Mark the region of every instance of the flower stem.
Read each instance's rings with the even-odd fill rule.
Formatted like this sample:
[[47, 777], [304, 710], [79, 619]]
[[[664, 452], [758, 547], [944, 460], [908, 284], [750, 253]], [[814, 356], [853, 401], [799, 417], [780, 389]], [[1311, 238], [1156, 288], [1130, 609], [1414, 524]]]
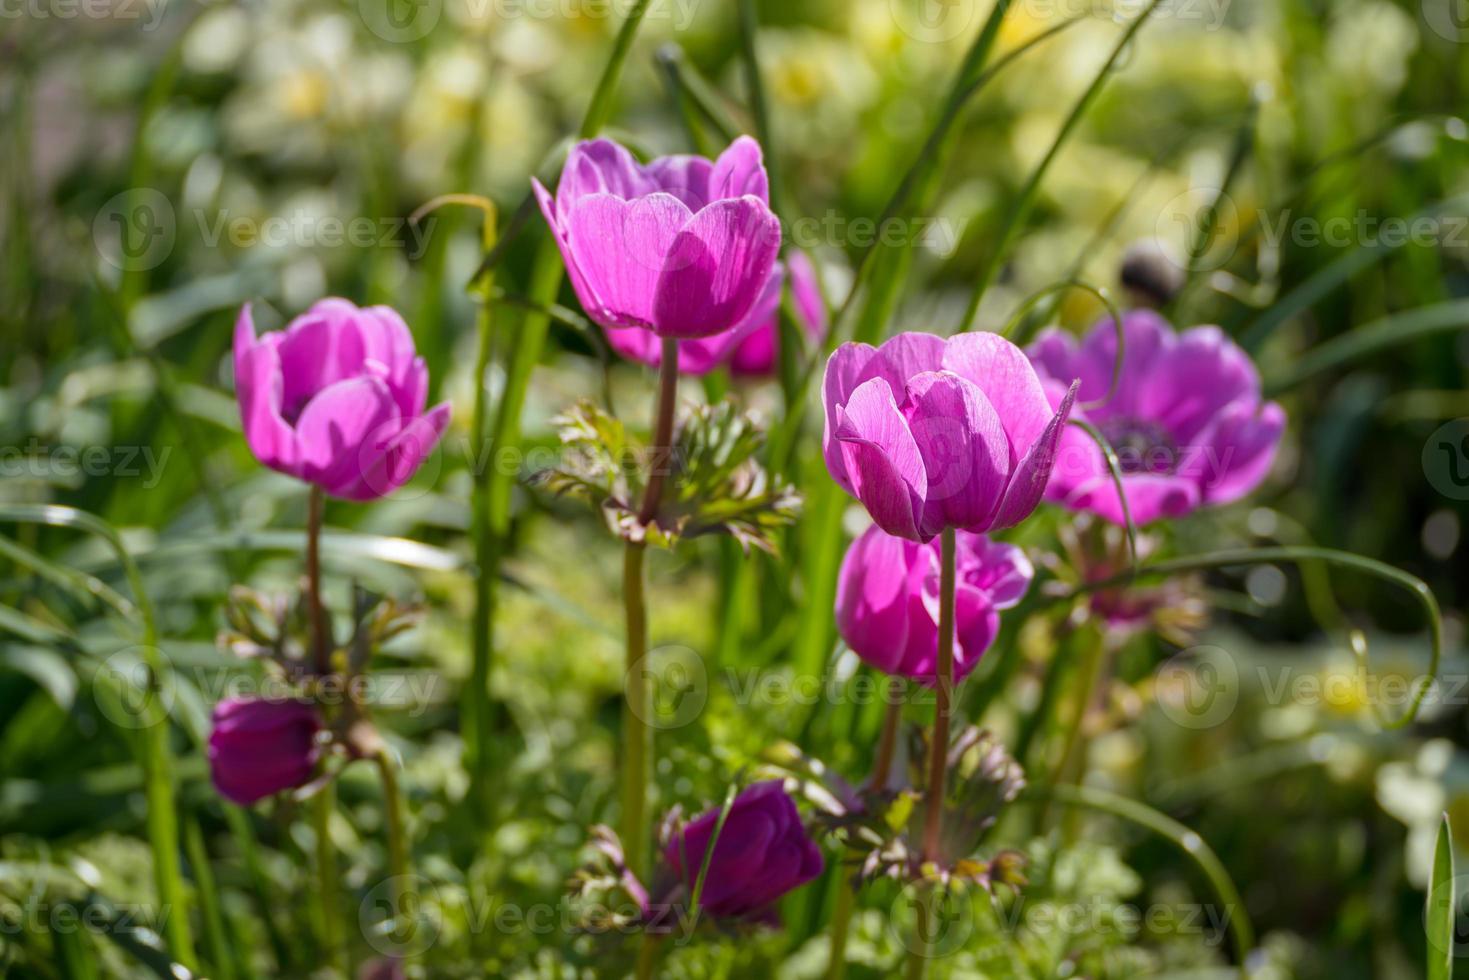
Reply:
[[945, 792], [948, 742], [953, 690], [953, 655], [955, 612], [955, 560], [956, 536], [953, 528], [947, 528], [942, 532], [941, 555], [940, 607], [937, 670], [936, 711], [932, 739], [929, 751], [929, 777], [925, 817], [924, 854], [929, 861], [939, 859], [942, 808]]
[[396, 881], [395, 894], [400, 898], [409, 885], [409, 862], [405, 829], [403, 796], [397, 776], [397, 764], [385, 746], [376, 753], [375, 760], [380, 772], [384, 797], [384, 820], [387, 839], [389, 872]]
[[[636, 875], [645, 876], [648, 833], [646, 814], [649, 746], [652, 732], [649, 726], [650, 678], [643, 662], [647, 652], [647, 618], [644, 577], [645, 541], [628, 541], [625, 548], [623, 582], [626, 630], [626, 670], [622, 725], [622, 839], [627, 867]], [[664, 337], [659, 377], [659, 388], [648, 476], [638, 522], [644, 526], [656, 519], [666, 472], [669, 467], [678, 373], [677, 340]]]
[[322, 489], [314, 485], [310, 488], [307, 528], [306, 571], [308, 583], [308, 600], [311, 634], [311, 651], [317, 673], [323, 675], [330, 672], [331, 646], [326, 618], [321, 598], [320, 550], [319, 541], [323, 518], [325, 497]]
[[902, 701], [895, 700], [888, 703], [880, 736], [879, 744], [869, 785], [872, 790], [881, 791], [888, 782], [895, 752], [897, 736], [902, 714]]
[[659, 943], [659, 937], [652, 933], [644, 932], [641, 940], [635, 974], [636, 980], [652, 980], [657, 959]]
[[639, 523], [645, 525], [656, 517], [661, 500], [664, 481], [672, 461], [671, 447], [678, 377], [678, 339], [663, 337], [659, 375], [659, 388], [653, 439], [650, 449], [649, 474], [639, 515]]
[[335, 852], [330, 835], [330, 823], [334, 805], [335, 792], [333, 784], [327, 783], [311, 800], [315, 827], [317, 887], [321, 913], [320, 932], [323, 963], [335, 969], [339, 975], [345, 976], [347, 971], [343, 958], [337, 890], [338, 872]]

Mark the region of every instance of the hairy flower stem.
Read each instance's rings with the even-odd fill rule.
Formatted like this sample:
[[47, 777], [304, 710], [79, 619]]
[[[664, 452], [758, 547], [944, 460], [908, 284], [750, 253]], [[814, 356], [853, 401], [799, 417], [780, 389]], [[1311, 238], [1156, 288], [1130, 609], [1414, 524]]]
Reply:
[[[626, 628], [626, 671], [622, 726], [622, 839], [627, 867], [641, 877], [647, 876], [646, 860], [649, 832], [646, 816], [649, 748], [652, 734], [649, 724], [650, 678], [643, 662], [647, 652], [647, 617], [644, 576], [645, 541], [629, 541], [625, 547], [623, 582]], [[650, 468], [638, 520], [643, 529], [657, 517], [665, 477], [671, 462], [671, 448], [678, 374], [677, 339], [663, 338], [653, 441], [650, 448]]]
[[310, 490], [307, 527], [306, 569], [311, 637], [311, 651], [317, 673], [323, 675], [329, 673], [332, 652], [326, 618], [321, 598], [319, 538], [323, 521], [325, 495], [322, 489], [313, 485]]
[[929, 749], [929, 775], [925, 816], [924, 853], [926, 859], [933, 861], [939, 860], [942, 810], [945, 793], [949, 732], [953, 690], [953, 654], [955, 615], [955, 583], [956, 535], [953, 528], [947, 528], [942, 532], [941, 555], [940, 607], [937, 665], [936, 709], [932, 739]]

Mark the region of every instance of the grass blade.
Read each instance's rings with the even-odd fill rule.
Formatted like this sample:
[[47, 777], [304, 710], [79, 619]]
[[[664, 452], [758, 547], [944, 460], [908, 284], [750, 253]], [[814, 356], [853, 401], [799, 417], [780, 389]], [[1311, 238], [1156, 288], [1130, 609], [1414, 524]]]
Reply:
[[1428, 949], [1427, 980], [1452, 980], [1455, 944], [1456, 895], [1453, 852], [1450, 819], [1446, 812], [1442, 817], [1437, 836], [1425, 910]]
[[979, 275], [964, 316], [959, 325], [961, 331], [972, 327], [984, 295], [995, 276], [1013, 239], [1034, 203], [1040, 184], [1056, 157], [1091, 105], [1118, 61], [1137, 33], [1150, 18], [1163, 0], [1150, 0], [1147, 6], [1129, 25], [1101, 69], [1073, 108], [1042, 160], [1032, 172], [1001, 227], [993, 248]]
[[1317, 374], [1360, 359], [1388, 348], [1446, 331], [1460, 330], [1469, 327], [1469, 299], [1461, 299], [1389, 315], [1340, 335], [1308, 351], [1281, 377], [1268, 379], [1265, 384], [1266, 396], [1273, 398]]

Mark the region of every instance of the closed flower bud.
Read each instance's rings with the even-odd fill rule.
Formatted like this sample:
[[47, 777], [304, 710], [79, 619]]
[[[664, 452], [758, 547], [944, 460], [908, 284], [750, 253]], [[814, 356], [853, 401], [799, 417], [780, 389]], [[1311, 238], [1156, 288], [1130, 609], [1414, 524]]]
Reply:
[[303, 701], [236, 698], [220, 702], [215, 709], [208, 747], [208, 753], [214, 785], [221, 795], [240, 805], [248, 805], [273, 794], [304, 785], [313, 777], [320, 751], [316, 736], [323, 726], [315, 706]]
[[[717, 918], [760, 918], [769, 913], [773, 905], [788, 892], [819, 875], [823, 869], [822, 854], [805, 829], [795, 805], [779, 779], [751, 785], [736, 795], [709, 859], [699, 907]], [[677, 830], [667, 844], [664, 860], [687, 890], [693, 891], [722, 810], [715, 807]]]

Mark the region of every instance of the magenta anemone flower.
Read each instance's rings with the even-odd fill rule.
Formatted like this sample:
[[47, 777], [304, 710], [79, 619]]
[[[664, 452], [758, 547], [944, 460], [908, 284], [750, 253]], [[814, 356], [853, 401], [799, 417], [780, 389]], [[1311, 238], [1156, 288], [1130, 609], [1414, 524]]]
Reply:
[[236, 698], [222, 701], [215, 707], [208, 745], [208, 754], [214, 785], [221, 795], [240, 805], [249, 805], [272, 794], [304, 785], [312, 778], [320, 752], [316, 737], [323, 725], [314, 705], [302, 701]]
[[[873, 525], [850, 546], [840, 571], [836, 604], [837, 627], [848, 646], [866, 662], [887, 674], [909, 678], [931, 687], [936, 684], [940, 573], [940, 550], [937, 542], [920, 543], [890, 535]], [[961, 681], [975, 668], [999, 631], [1000, 610], [1015, 606], [1025, 594], [1033, 576], [1032, 564], [1020, 548], [962, 531], [956, 534], [956, 571], [954, 680]]]
[[[679, 341], [679, 370], [681, 374], [699, 376], [726, 365], [735, 376], [760, 377], [772, 375], [778, 362], [779, 338], [778, 313], [785, 270], [779, 262], [764, 291], [742, 323], [728, 331], [705, 338]], [[828, 329], [828, 318], [814, 268], [804, 253], [793, 252], [789, 259], [792, 299], [801, 326], [815, 344], [824, 340]], [[661, 343], [656, 335], [639, 328], [616, 328], [606, 330], [610, 346], [623, 357], [656, 367], [661, 363]]]
[[759, 144], [741, 136], [715, 162], [696, 156], [669, 156], [641, 166], [625, 148], [605, 138], [579, 143], [570, 151], [554, 197], [533, 178], [534, 191], [556, 239], [575, 292], [588, 315], [605, 328], [642, 328], [662, 337], [701, 338], [721, 333], [741, 324], [761, 297], [774, 268], [781, 238], [779, 223], [768, 205], [768, 185]]
[[823, 442], [826, 464], [835, 481], [864, 504], [877, 525], [889, 533], [915, 541], [928, 541], [947, 527], [980, 532], [1013, 526], [1031, 514], [1040, 501], [1071, 406], [1070, 392], [1053, 408], [1033, 367], [1019, 348], [994, 333], [964, 333], [947, 340], [927, 333], [904, 333], [890, 339], [878, 348], [848, 342], [835, 351], [827, 364], [823, 386], [826, 420]]
[[[1096, 325], [1082, 341], [1054, 328], [1040, 334], [1028, 353], [1046, 381], [1054, 404], [1071, 378], [1081, 379], [1077, 417], [1087, 419], [1101, 431], [1118, 455], [1127, 502], [1136, 524], [1182, 516], [1202, 506], [1230, 503], [1250, 493], [1267, 475], [1285, 425], [1285, 415], [1278, 403], [1263, 403], [1259, 375], [1248, 355], [1216, 326], [1197, 326], [1177, 334], [1157, 313], [1141, 309], [1123, 315], [1124, 359], [1115, 392], [1109, 399], [1116, 358], [1116, 331], [1111, 319]], [[1085, 432], [1074, 427], [1064, 435], [1046, 497], [1071, 509], [1090, 511], [1115, 524], [1126, 523], [1115, 482], [1097, 445]]]
[[312, 484], [337, 497], [361, 501], [382, 497], [407, 482], [434, 448], [448, 423], [451, 408], [444, 402], [425, 413], [428, 375], [424, 361], [416, 355], [412, 334], [400, 316], [387, 306], [360, 308], [341, 298], [321, 299], [283, 330], [256, 337], [249, 304], [239, 312], [234, 339], [235, 380], [244, 434], [253, 453], [262, 464]]
[[[750, 785], [735, 797], [710, 856], [699, 907], [717, 918], [764, 918], [783, 895], [821, 874], [824, 864], [821, 851], [807, 833], [796, 807], [779, 779]], [[664, 859], [676, 877], [691, 892], [699, 875], [722, 809], [718, 806], [677, 829], [666, 845]]]

